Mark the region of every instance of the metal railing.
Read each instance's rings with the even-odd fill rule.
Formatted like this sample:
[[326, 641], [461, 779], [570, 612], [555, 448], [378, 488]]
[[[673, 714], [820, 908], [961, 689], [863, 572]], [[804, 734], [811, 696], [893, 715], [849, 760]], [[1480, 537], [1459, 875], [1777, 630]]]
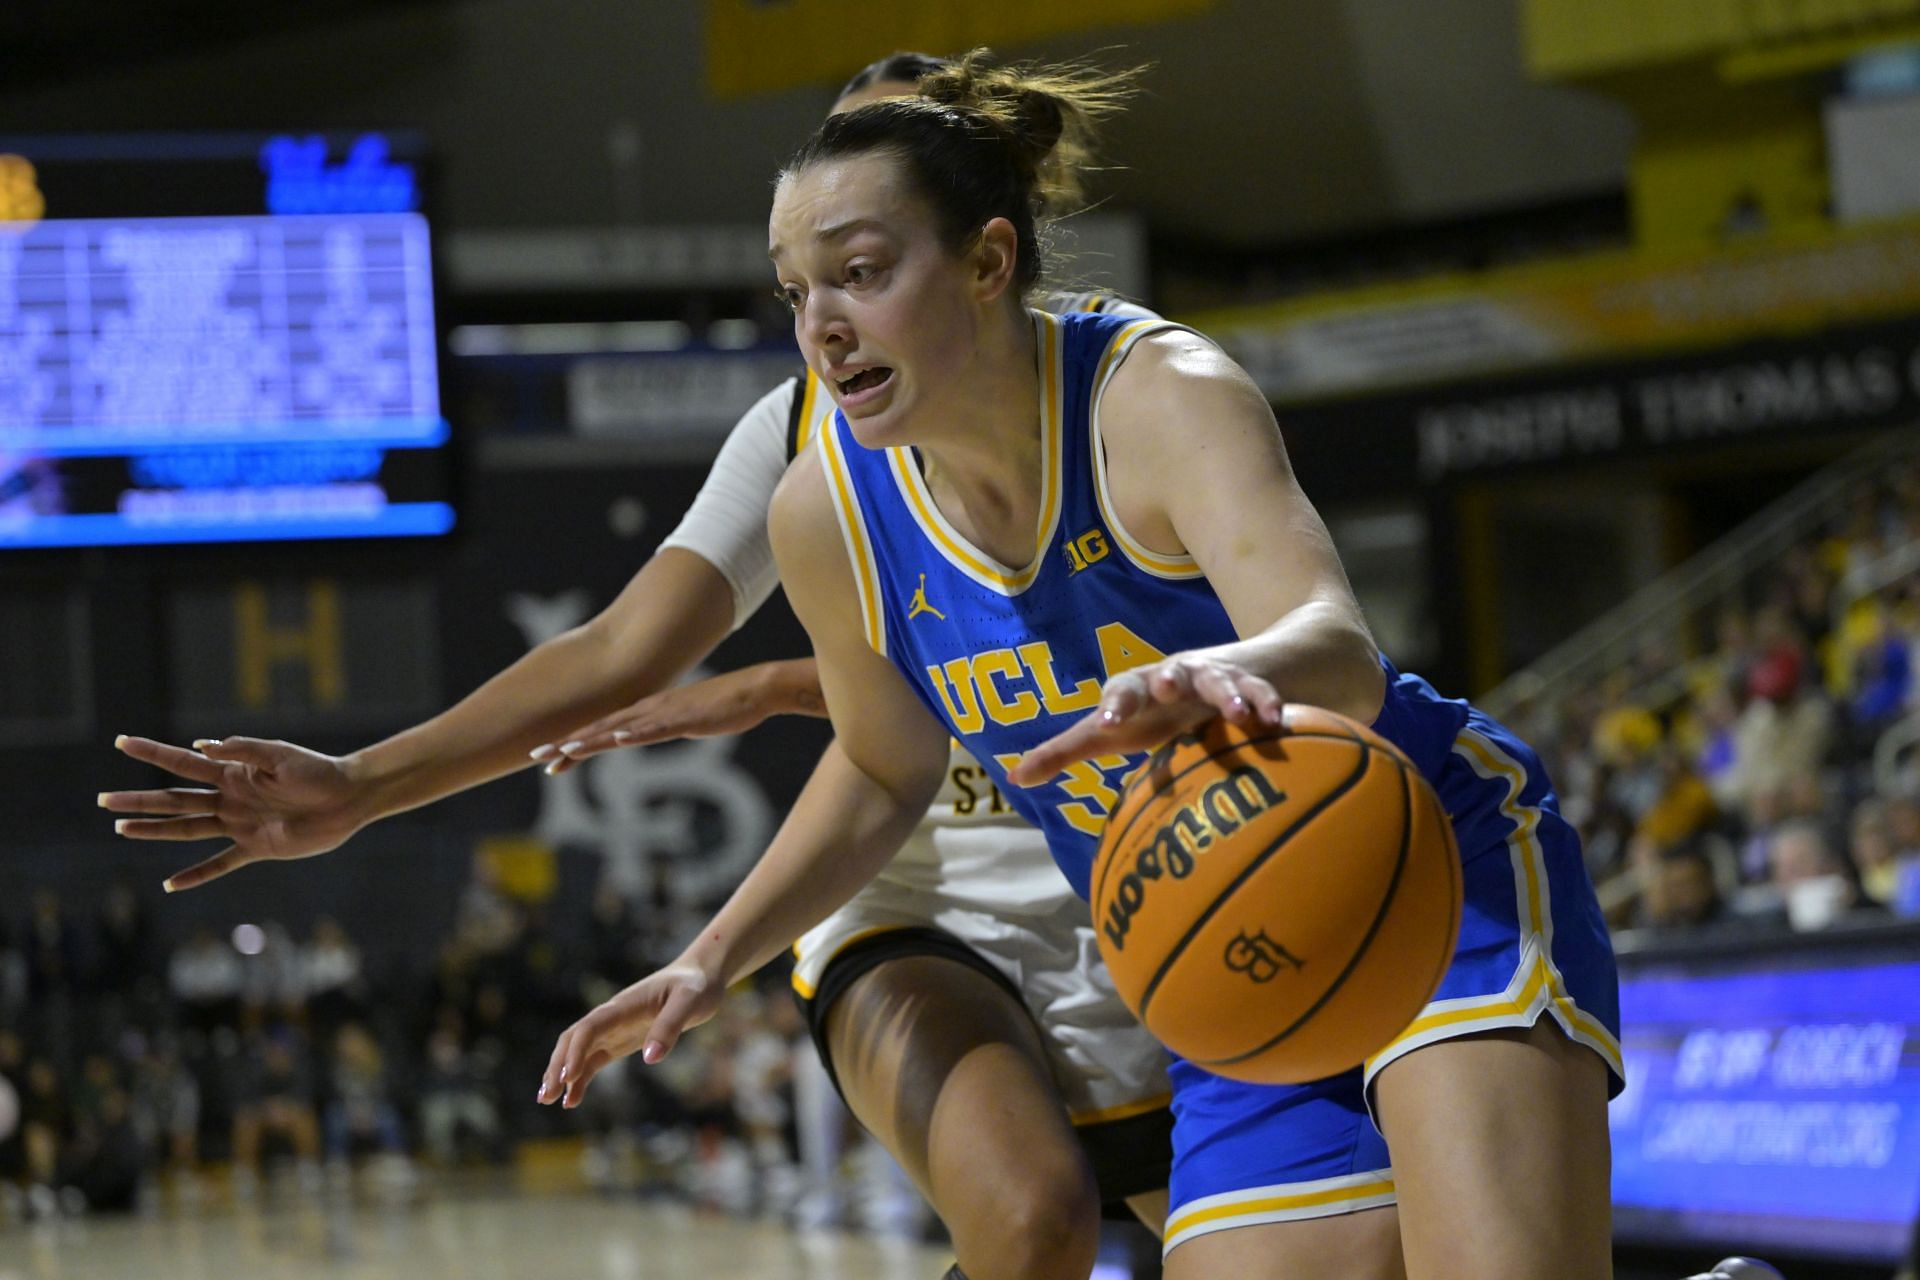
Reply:
[[1492, 715], [1505, 718], [1550, 690], [1569, 693], [1626, 664], [1654, 638], [1674, 636], [1689, 618], [1734, 596], [1755, 575], [1812, 532], [1840, 516], [1840, 500], [1856, 483], [1885, 469], [1892, 462], [1920, 453], [1920, 427], [1905, 427], [1887, 433], [1827, 467], [1723, 536], [1719, 541], [1646, 586], [1475, 701]]

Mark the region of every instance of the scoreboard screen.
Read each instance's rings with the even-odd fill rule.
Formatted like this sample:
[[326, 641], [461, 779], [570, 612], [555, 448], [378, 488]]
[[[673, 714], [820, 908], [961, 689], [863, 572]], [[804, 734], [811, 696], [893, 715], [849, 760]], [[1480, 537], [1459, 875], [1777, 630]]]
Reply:
[[452, 529], [450, 430], [442, 413], [432, 245], [414, 164], [381, 137], [131, 136], [0, 140], [0, 549], [172, 543], [440, 535]]
[[1623, 1040], [1628, 1086], [1611, 1108], [1616, 1231], [1623, 1239], [1651, 1244], [1698, 1243], [1758, 1254], [1770, 1249], [1859, 1260], [1892, 1262], [1909, 1248], [1920, 1211], [1920, 930], [1909, 927], [1862, 930], [1818, 939], [1767, 940], [1741, 949], [1621, 955]]

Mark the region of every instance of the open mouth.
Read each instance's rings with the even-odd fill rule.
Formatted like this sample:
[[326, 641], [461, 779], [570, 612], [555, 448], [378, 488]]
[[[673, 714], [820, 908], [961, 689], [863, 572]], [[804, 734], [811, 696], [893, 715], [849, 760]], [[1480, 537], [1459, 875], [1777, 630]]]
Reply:
[[850, 396], [880, 386], [889, 380], [893, 374], [891, 368], [882, 366], [862, 370], [843, 379], [836, 379], [836, 384], [842, 396]]

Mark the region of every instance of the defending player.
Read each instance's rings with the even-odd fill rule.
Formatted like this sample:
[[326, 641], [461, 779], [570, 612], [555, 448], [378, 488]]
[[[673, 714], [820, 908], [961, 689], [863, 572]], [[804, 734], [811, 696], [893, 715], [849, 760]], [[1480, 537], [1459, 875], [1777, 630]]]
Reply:
[[[947, 1224], [970, 1277], [1084, 1277], [1092, 1267], [1101, 1201], [1127, 1198], [1150, 1227], [1160, 1227], [1170, 1152], [1165, 1055], [1120, 1003], [1098, 961], [1086, 908], [1057, 872], [1042, 836], [1012, 812], [980, 766], [957, 750], [943, 766], [943, 786], [896, 860], [867, 891], [800, 941], [795, 974], [816, 1042], [855, 1114], [899, 1158]], [[169, 880], [169, 888], [191, 888], [255, 860], [307, 857], [337, 847], [363, 826], [524, 767], [530, 755], [563, 769], [615, 741], [614, 726], [638, 726], [631, 704], [669, 685], [761, 606], [778, 583], [766, 532], [767, 503], [791, 460], [831, 417], [834, 403], [810, 374], [764, 396], [730, 435], [692, 509], [621, 595], [601, 616], [538, 648], [441, 716], [365, 750], [334, 759], [288, 744], [237, 738], [196, 744], [198, 753], [137, 738], [121, 740], [126, 753], [202, 784], [204, 788], [105, 794], [102, 805], [119, 813], [167, 814], [115, 824], [127, 837], [164, 840], [229, 839], [232, 846]], [[727, 676], [707, 690], [729, 701], [730, 726], [702, 717], [702, 731], [740, 730], [775, 712], [819, 709], [811, 660]], [[894, 55], [854, 77], [835, 109], [912, 91], [915, 77], [945, 64], [922, 55]], [[1060, 309], [1142, 311], [1093, 294], [1053, 298]]]
[[1445, 800], [1461, 846], [1467, 905], [1459, 949], [1433, 1005], [1365, 1068], [1301, 1087], [1248, 1086], [1175, 1062], [1175, 1162], [1167, 1237], [1169, 1277], [1602, 1278], [1610, 1273], [1606, 1097], [1618, 1081], [1617, 989], [1608, 940], [1572, 834], [1533, 753], [1491, 720], [1389, 666], [1374, 647], [1319, 518], [1296, 485], [1267, 404], [1243, 373], [1207, 342], [1163, 323], [1030, 313], [1021, 300], [1038, 275], [1036, 221], [1049, 157], [1080, 144], [1116, 86], [1091, 75], [1002, 73], [973, 58], [921, 83], [926, 100], [878, 102], [825, 123], [782, 175], [771, 222], [772, 257], [810, 367], [833, 387], [840, 415], [781, 486], [771, 525], [789, 597], [812, 637], [837, 738], [756, 871], [678, 961], [585, 1017], [557, 1043], [541, 1093], [575, 1102], [601, 1063], [637, 1050], [654, 1061], [717, 1005], [721, 992], [871, 875], [915, 821], [944, 772], [949, 731], [960, 737], [1044, 832], [1068, 877], [1083, 891], [1102, 815], [1140, 751], [1213, 715], [1277, 722], [1282, 695], [1370, 722], [1411, 757]]

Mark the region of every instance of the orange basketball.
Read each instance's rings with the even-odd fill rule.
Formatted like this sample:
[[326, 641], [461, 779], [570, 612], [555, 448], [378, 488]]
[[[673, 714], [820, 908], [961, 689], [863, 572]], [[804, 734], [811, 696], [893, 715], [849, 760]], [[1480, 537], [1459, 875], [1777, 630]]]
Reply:
[[1433, 789], [1397, 748], [1361, 725], [1324, 709], [1290, 704], [1281, 727], [1239, 726], [1220, 720], [1160, 747], [1129, 783], [1104, 832], [1091, 877], [1091, 906], [1100, 947], [1122, 998], [1160, 1042], [1195, 1064], [1222, 1075], [1259, 1083], [1295, 1083], [1322, 1078], [1358, 1065], [1390, 1043], [1430, 1000], [1452, 958], [1461, 912], [1460, 868], [1452, 828]]

